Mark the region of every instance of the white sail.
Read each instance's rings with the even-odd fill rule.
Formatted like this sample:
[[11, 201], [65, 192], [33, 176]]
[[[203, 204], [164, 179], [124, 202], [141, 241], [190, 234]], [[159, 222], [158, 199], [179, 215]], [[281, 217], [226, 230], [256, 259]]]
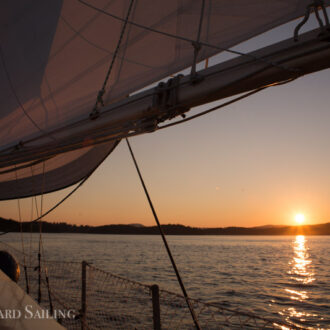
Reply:
[[[108, 135], [116, 137], [111, 141], [93, 147], [93, 143], [100, 143], [90, 125], [85, 125], [93, 108], [121, 35], [131, 0], [67, 0], [59, 1], [27, 0], [17, 1], [5, 0], [1, 2], [0, 63], [0, 98], [1, 102], [0, 129], [0, 199], [23, 197], [57, 190], [79, 181], [87, 175], [114, 149], [121, 136], [106, 130], [100, 134], [105, 141]], [[109, 79], [103, 99], [105, 105], [110, 105], [137, 90], [192, 65], [194, 58], [193, 42], [201, 47], [196, 60], [200, 61], [236, 44], [303, 15], [310, 0], [236, 0], [212, 0], [204, 1], [188, 0], [134, 0], [121, 45]], [[71, 142], [69, 147], [64, 146], [63, 140]], [[77, 131], [83, 121], [85, 126], [83, 130]], [[63, 128], [67, 128], [64, 135], [58, 134]], [[51, 148], [52, 154], [46, 153]], [[324, 3], [330, 5], [329, 0]]]

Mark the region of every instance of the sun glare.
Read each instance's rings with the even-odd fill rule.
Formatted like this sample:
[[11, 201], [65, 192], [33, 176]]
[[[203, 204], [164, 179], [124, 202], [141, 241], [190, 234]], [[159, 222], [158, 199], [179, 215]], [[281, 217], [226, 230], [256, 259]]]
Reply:
[[305, 220], [305, 216], [302, 214], [296, 214], [295, 216], [295, 220], [297, 224], [301, 225], [304, 221]]

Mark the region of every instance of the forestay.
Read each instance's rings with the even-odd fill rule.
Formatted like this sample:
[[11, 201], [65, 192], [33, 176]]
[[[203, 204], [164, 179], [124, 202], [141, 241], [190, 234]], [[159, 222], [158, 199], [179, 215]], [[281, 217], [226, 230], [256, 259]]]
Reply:
[[[88, 120], [117, 45], [131, 0], [24, 0], [18, 1], [2, 0], [0, 6], [0, 39], [1, 43], [0, 54], [0, 199], [24, 197], [57, 190], [77, 182], [88, 175], [116, 146], [120, 139], [93, 146], [93, 127], [89, 126], [77, 136], [76, 130], [82, 120]], [[204, 1], [188, 0], [134, 0], [120, 48], [103, 97], [105, 106], [125, 98], [131, 93], [192, 65], [194, 58], [194, 47], [191, 41], [199, 40], [203, 45], [198, 53], [197, 62], [220, 52], [219, 47], [225, 49], [291, 20], [303, 15], [310, 0], [208, 0]], [[66, 135], [67, 141], [74, 141], [69, 152], [57, 146], [57, 132], [66, 127], [72, 128], [72, 135]], [[41, 150], [29, 158], [19, 156], [22, 151]], [[48, 157], [44, 152], [48, 147], [54, 149], [54, 155]], [[8, 161], [15, 154], [15, 164]]]

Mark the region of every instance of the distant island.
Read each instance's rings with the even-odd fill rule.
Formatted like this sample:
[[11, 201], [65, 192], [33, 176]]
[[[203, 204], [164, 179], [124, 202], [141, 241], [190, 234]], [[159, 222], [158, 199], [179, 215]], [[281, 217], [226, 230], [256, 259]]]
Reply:
[[[306, 235], [330, 235], [330, 222], [325, 224], [294, 226], [274, 226], [272, 225], [253, 227], [248, 228], [244, 227], [207, 228], [201, 228], [186, 226], [178, 224], [172, 224], [162, 225], [163, 232], [168, 235], [297, 235], [301, 234]], [[114, 234], [137, 235], [158, 235], [159, 233], [157, 226], [144, 226], [140, 224], [120, 225], [121, 224], [98, 226], [76, 225], [60, 222], [53, 222], [53, 223], [42, 221], [42, 231], [46, 233], [77, 233], [100, 234]], [[0, 218], [0, 232], [20, 232], [20, 223], [15, 220]], [[22, 223], [22, 228], [23, 232], [39, 232], [39, 227], [38, 223]]]

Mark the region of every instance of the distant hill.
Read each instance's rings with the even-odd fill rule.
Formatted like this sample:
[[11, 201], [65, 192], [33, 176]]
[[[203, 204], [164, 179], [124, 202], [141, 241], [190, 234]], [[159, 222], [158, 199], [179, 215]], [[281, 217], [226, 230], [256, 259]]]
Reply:
[[131, 223], [133, 224], [128, 224], [129, 226], [138, 227], [144, 227], [144, 225], [137, 223]]
[[[243, 227], [208, 228], [199, 228], [174, 224], [161, 225], [166, 235], [296, 235], [300, 234], [309, 235], [330, 235], [330, 223], [324, 224], [297, 226], [275, 226], [269, 225], [249, 228]], [[121, 225], [88, 226], [84, 225], [74, 225], [63, 222], [57, 223], [51, 223], [42, 221], [42, 231], [48, 233], [79, 233], [102, 234], [116, 234], [149, 235], [158, 235], [159, 233], [157, 226], [144, 226], [139, 224]], [[20, 231], [20, 224], [15, 220], [0, 218], [0, 232], [10, 231], [11, 232], [16, 232]], [[24, 232], [39, 232], [38, 223], [23, 223], [22, 228]]]
[[266, 229], [271, 228], [282, 228], [287, 226], [284, 225], [262, 225], [264, 226], [251, 227], [254, 228]]

